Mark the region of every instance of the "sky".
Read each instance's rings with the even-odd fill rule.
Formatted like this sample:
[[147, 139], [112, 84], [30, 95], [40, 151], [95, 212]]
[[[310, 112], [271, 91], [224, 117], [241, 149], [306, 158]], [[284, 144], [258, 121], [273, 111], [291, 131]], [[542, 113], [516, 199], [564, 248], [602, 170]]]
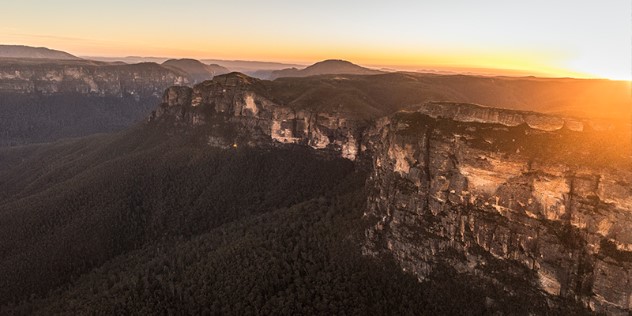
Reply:
[[595, 77], [626, 80], [632, 79], [632, 8], [631, 0], [434, 0], [347, 1], [229, 0], [222, 1], [182, 0], [111, 0], [107, 1], [71, 0], [0, 0], [0, 43], [42, 46], [66, 51], [79, 56], [153, 56], [277, 61], [307, 64], [326, 59], [345, 59], [362, 65], [412, 70], [435, 69], [513, 69], [521, 73], [548, 76]]

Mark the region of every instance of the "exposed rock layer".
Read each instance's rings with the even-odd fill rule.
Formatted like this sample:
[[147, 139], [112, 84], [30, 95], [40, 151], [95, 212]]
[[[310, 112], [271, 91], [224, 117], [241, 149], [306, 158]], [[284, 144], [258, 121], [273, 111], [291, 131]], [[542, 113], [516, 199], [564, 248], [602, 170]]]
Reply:
[[[422, 279], [430, 274], [437, 263], [444, 262], [464, 273], [487, 276], [501, 281], [494, 273], [521, 276], [527, 283], [551, 295], [573, 299], [594, 310], [612, 313], [624, 313], [632, 308], [632, 225], [632, 171], [623, 151], [598, 146], [600, 133], [581, 133], [563, 129], [552, 131], [553, 127], [565, 126], [563, 118], [540, 121], [554, 123], [532, 126], [521, 112], [509, 116], [490, 114], [488, 108], [465, 118], [461, 115], [475, 108], [454, 106], [442, 116], [449, 119], [435, 119], [419, 113], [403, 113], [381, 120], [362, 136], [371, 152], [373, 171], [367, 184], [370, 193], [366, 215], [373, 226], [367, 230], [366, 252], [370, 254], [385, 252], [393, 254], [404, 268]], [[601, 163], [595, 150], [602, 150], [606, 156]], [[509, 291], [515, 291], [516, 284], [506, 284]], [[435, 109], [422, 111], [436, 114]]]
[[0, 65], [0, 93], [15, 93], [30, 94], [37, 93], [48, 95], [62, 93], [77, 93], [101, 96], [114, 96], [119, 97], [125, 94], [143, 96], [160, 95], [168, 86], [187, 84], [188, 80], [184, 75], [171, 71], [156, 64], [150, 63], [131, 65], [99, 65], [88, 62], [40, 62], [34, 63], [3, 61]]
[[247, 145], [304, 144], [316, 149], [328, 149], [352, 160], [357, 158], [361, 133], [367, 123], [354, 117], [353, 113], [343, 112], [338, 113], [320, 112], [276, 103], [260, 80], [234, 73], [196, 85], [194, 88], [182, 87], [171, 87], [164, 93], [162, 105], [155, 111], [150, 120], [173, 120], [187, 125], [204, 126], [209, 133], [209, 144], [221, 147]]

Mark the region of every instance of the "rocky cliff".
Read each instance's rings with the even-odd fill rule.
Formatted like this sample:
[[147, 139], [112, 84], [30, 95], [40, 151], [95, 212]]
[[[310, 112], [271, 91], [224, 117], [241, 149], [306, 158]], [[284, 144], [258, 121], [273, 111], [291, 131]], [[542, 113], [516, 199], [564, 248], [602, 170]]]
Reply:
[[191, 87], [173, 87], [164, 92], [162, 105], [152, 115], [149, 121], [191, 126], [204, 133], [207, 144], [215, 147], [304, 145], [350, 159], [371, 170], [367, 183], [366, 238], [364, 250], [367, 255], [392, 254], [404, 270], [423, 280], [440, 267], [445, 267], [501, 285], [511, 295], [546, 296], [553, 306], [564, 300], [575, 301], [595, 311], [613, 314], [628, 312], [632, 307], [632, 168], [628, 135], [605, 122], [491, 108], [470, 104], [431, 102], [386, 116], [363, 117], [353, 108], [341, 106], [325, 111], [288, 102], [272, 83], [233, 73]]
[[54, 141], [63, 138], [85, 136], [96, 133], [106, 133], [120, 130], [145, 119], [160, 98], [164, 90], [170, 86], [189, 83], [187, 75], [152, 63], [131, 65], [119, 64], [112, 64], [83, 60], [13, 59], [0, 58], [0, 138], [0, 147]]
[[186, 84], [190, 81], [185, 76], [152, 63], [148, 63], [132, 65], [110, 65], [86, 61], [43, 61], [1, 60], [0, 65], [0, 93], [14, 93], [27, 94], [40, 93], [46, 95], [65, 93], [76, 93], [103, 96], [111, 96], [120, 97], [125, 94], [143, 96], [160, 95], [168, 86]]
[[161, 106], [152, 114], [150, 121], [170, 120], [187, 125], [200, 126], [207, 133], [209, 145], [227, 148], [240, 145], [257, 146], [288, 144], [299, 144], [338, 153], [344, 157], [353, 160], [357, 158], [361, 133], [367, 122], [356, 117], [355, 113], [342, 111], [338, 112], [326, 112], [289, 105], [277, 100], [266, 82], [237, 73], [231, 73], [197, 85], [193, 88], [185, 87], [172, 87], [166, 90]]
[[373, 255], [386, 252], [396, 257], [402, 268], [424, 279], [440, 264], [448, 265], [463, 273], [482, 276], [503, 284], [510, 293], [519, 293], [526, 287], [538, 288], [552, 297], [569, 298], [599, 312], [626, 314], [632, 307], [632, 174], [628, 148], [616, 147], [615, 135], [583, 127], [589, 123], [526, 113], [454, 104], [431, 104], [414, 113], [401, 113], [380, 120], [363, 134], [364, 144], [371, 151], [372, 173], [367, 183], [369, 194], [366, 216], [372, 225], [367, 231], [366, 253]]

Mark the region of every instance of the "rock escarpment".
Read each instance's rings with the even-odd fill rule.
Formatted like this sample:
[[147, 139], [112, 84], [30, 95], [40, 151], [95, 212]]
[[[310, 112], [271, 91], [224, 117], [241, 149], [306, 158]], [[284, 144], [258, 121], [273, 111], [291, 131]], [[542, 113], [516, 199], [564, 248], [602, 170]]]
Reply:
[[[438, 264], [446, 264], [463, 273], [482, 276], [505, 284], [507, 291], [516, 292], [525, 287], [538, 288], [552, 297], [569, 298], [597, 311], [625, 315], [632, 307], [632, 171], [625, 149], [607, 146], [612, 135], [591, 131], [577, 132], [580, 122], [574, 122], [573, 129], [561, 128], [568, 125], [561, 119], [541, 119], [534, 125], [532, 114], [454, 105], [442, 104], [423, 109], [416, 113], [401, 113], [380, 120], [362, 136], [371, 152], [373, 170], [367, 185], [369, 193], [366, 216], [372, 225], [367, 231], [366, 254], [391, 253], [404, 268], [422, 279], [429, 275]], [[509, 275], [524, 282], [503, 282]], [[439, 107], [450, 109], [439, 114]]]
[[85, 61], [54, 61], [37, 61], [5, 60], [0, 63], [0, 93], [38, 94], [49, 95], [68, 93], [76, 93], [100, 96], [119, 97], [128, 94], [139, 96], [158, 96], [169, 86], [190, 83], [184, 75], [171, 71], [156, 64], [150, 63], [131, 65], [111, 65], [101, 64]]
[[358, 156], [361, 133], [367, 123], [348, 112], [332, 113], [294, 107], [278, 101], [264, 82], [238, 73], [227, 74], [191, 87], [171, 87], [164, 93], [162, 105], [152, 114], [151, 121], [170, 120], [188, 125], [198, 126], [207, 132], [209, 145], [224, 147], [247, 145], [252, 146], [287, 144], [301, 144], [338, 153], [344, 158], [355, 160]]
[[501, 285], [512, 295], [540, 295], [550, 299], [552, 306], [564, 300], [577, 302], [592, 310], [614, 314], [628, 312], [632, 307], [632, 169], [629, 144], [619, 131], [606, 124], [586, 120], [452, 103], [434, 102], [384, 117], [367, 120], [344, 108], [337, 112], [298, 107], [283, 102], [268, 82], [233, 73], [197, 85], [193, 88], [171, 87], [164, 93], [163, 102], [149, 120], [191, 126], [203, 132], [209, 145], [226, 148], [233, 146], [273, 146], [285, 144], [301, 144], [357, 161], [359, 166], [370, 168], [370, 176], [367, 181], [366, 240], [363, 250], [368, 255], [391, 254], [404, 270], [423, 280], [442, 266]]
[[146, 118], [160, 98], [164, 90], [170, 86], [188, 84], [187, 76], [153, 63], [130, 65], [115, 65], [84, 60], [0, 59], [0, 143], [0, 147], [53, 141], [63, 138], [87, 136], [96, 133], [107, 133], [123, 129]]

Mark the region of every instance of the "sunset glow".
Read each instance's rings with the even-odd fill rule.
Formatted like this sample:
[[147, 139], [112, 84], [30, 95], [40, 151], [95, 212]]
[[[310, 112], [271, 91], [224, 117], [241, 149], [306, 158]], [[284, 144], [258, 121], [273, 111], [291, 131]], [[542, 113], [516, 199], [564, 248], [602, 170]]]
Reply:
[[26, 1], [5, 1], [1, 12], [0, 43], [43, 46], [66, 51], [79, 56], [156, 56], [277, 61], [307, 64], [330, 58], [346, 59], [367, 66], [412, 70], [470, 71], [477, 69], [503, 74], [550, 76], [593, 77], [628, 80], [631, 76], [630, 44], [630, 2], [617, 0], [593, 1], [546, 1], [512, 2], [496, 0], [473, 1], [345, 1], [322, 1], [311, 3], [284, 0], [223, 2], [194, 0], [180, 1], [175, 5], [170, 1], [117, 1], [103, 2], [67, 0], [57, 1]]

